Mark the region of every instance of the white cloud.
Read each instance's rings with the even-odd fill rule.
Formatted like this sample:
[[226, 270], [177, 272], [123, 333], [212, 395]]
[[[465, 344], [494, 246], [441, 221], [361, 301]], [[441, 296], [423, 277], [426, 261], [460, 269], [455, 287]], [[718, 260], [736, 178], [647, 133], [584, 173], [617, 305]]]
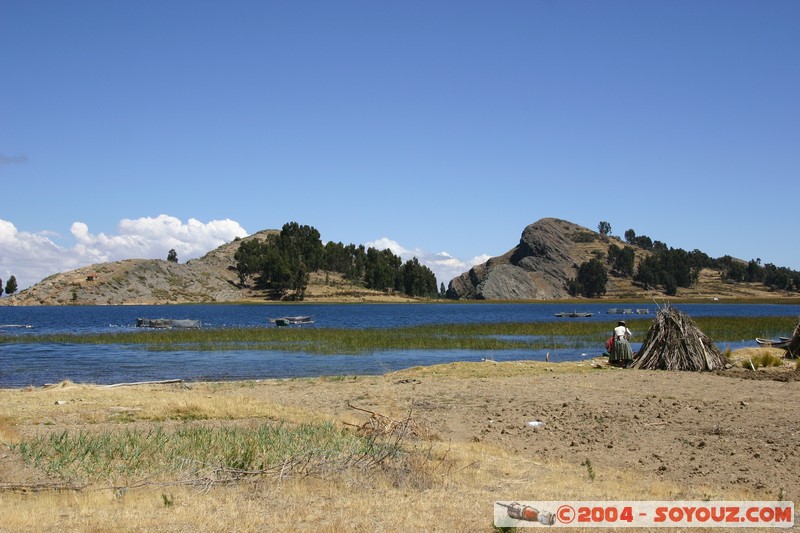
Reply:
[[[204, 223], [192, 218], [186, 222], [164, 214], [154, 217], [143, 217], [135, 219], [121, 219], [115, 234], [93, 233], [85, 222], [74, 222], [69, 230], [75, 242], [65, 245], [56, 244], [61, 235], [51, 230], [34, 233], [18, 230], [12, 222], [0, 219], [0, 277], [4, 285], [10, 274], [15, 276], [20, 290], [27, 288], [51, 275], [93, 264], [134, 258], [153, 259], [165, 259], [169, 249], [175, 249], [181, 262], [201, 256], [211, 250], [238, 237], [243, 237], [248, 234], [238, 223], [230, 219], [214, 220]], [[415, 257], [434, 272], [438, 282], [448, 284], [451, 279], [469, 270], [473, 266], [484, 262], [491, 257], [483, 254], [467, 260], [457, 259], [446, 252], [431, 253], [417, 248], [408, 248], [391, 239], [385, 237], [364, 244], [379, 249], [389, 249], [405, 261]]]
[[402, 246], [397, 242], [386, 237], [383, 237], [376, 240], [365, 243], [365, 247], [371, 247], [380, 250], [390, 249], [395, 255], [399, 256], [404, 260], [408, 260], [415, 256], [421, 261], [421, 257], [419, 257], [420, 251], [418, 250], [409, 250]]
[[428, 267], [436, 276], [438, 282], [447, 285], [449, 281], [478, 264], [486, 262], [491, 256], [485, 254], [474, 257], [468, 260], [463, 260], [456, 258], [445, 252], [432, 253], [418, 249], [408, 249], [397, 242], [386, 237], [365, 243], [365, 246], [382, 250], [388, 249], [405, 261], [416, 257], [420, 263]]
[[165, 259], [169, 249], [175, 249], [180, 261], [196, 258], [219, 246], [248, 234], [237, 222], [229, 219], [212, 221], [204, 223], [192, 218], [185, 223], [179, 219], [166, 215], [120, 220], [116, 235], [92, 234], [87, 224], [80, 222], [73, 223], [70, 230], [75, 242], [70, 246], [61, 246], [50, 240], [55, 234], [51, 231], [36, 233], [19, 231], [13, 223], [0, 219], [0, 278], [5, 282], [10, 275], [15, 275], [20, 291], [53, 274], [97, 263], [133, 258]]

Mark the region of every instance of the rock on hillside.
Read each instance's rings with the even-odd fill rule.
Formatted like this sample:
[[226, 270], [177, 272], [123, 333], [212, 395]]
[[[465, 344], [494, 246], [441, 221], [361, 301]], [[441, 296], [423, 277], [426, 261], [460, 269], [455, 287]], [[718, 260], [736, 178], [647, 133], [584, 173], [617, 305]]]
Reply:
[[75, 304], [98, 305], [228, 302], [244, 300], [253, 295], [248, 291], [238, 287], [238, 277], [233, 256], [242, 241], [252, 239], [264, 239], [276, 230], [265, 230], [240, 240], [235, 240], [219, 247], [200, 258], [187, 261], [183, 264], [154, 259], [131, 259], [94, 265], [50, 276], [37, 284], [19, 293], [0, 301], [7, 305], [58, 305]]
[[554, 218], [544, 218], [526, 227], [523, 232], [518, 245], [501, 256], [492, 258], [450, 281], [447, 298], [460, 299], [512, 300], [527, 299], [547, 300], [570, 297], [565, 288], [568, 280], [576, 276], [575, 266], [591, 259], [594, 251], [607, 249], [607, 244], [599, 244], [600, 236], [595, 232], [570, 222]]

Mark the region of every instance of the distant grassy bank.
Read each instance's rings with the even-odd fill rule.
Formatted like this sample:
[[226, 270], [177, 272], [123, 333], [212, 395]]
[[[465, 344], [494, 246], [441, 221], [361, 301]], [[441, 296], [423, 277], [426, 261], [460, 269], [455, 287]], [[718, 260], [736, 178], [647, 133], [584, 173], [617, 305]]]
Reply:
[[[11, 337], [0, 337], [0, 343], [61, 343], [111, 345], [140, 345], [150, 350], [190, 350], [219, 351], [240, 349], [295, 351], [324, 354], [355, 354], [373, 351], [398, 349], [433, 350], [502, 350], [523, 349], [536, 350], [565, 348], [587, 344], [602, 344], [609, 333], [609, 322], [558, 322], [459, 324], [438, 324], [397, 328], [371, 329], [296, 328], [233, 328], [178, 330], [147, 330], [84, 335], [78, 334], [58, 334]], [[714, 342], [737, 341], [759, 337], [774, 337], [790, 334], [798, 322], [796, 317], [702, 317], [694, 320], [698, 327]], [[642, 340], [653, 318], [626, 318], [628, 325], [636, 334], [638, 340]]]

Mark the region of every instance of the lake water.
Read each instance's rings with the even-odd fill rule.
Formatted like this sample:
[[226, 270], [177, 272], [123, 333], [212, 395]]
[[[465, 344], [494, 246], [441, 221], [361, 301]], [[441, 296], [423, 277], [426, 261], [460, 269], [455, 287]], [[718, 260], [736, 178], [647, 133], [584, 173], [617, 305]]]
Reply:
[[[152, 352], [141, 346], [61, 344], [48, 343], [24, 344], [11, 342], [0, 344], [0, 387], [21, 387], [65, 380], [103, 384], [136, 381], [171, 379], [200, 380], [234, 380], [303, 377], [329, 375], [377, 374], [409, 367], [459, 361], [479, 361], [488, 355], [497, 361], [516, 360], [543, 360], [548, 351], [552, 361], [577, 360], [598, 356], [603, 348], [595, 346], [556, 350], [510, 350], [489, 354], [466, 350], [396, 350], [358, 355], [327, 355], [261, 350]], [[111, 306], [0, 307], [0, 335], [9, 336], [55, 333], [83, 334], [135, 330], [136, 318], [200, 319], [204, 328], [252, 328], [275, 327], [268, 319], [290, 315], [312, 315], [314, 324], [301, 327], [343, 328], [347, 329], [384, 328], [425, 324], [566, 321], [597, 321], [609, 323], [609, 329], [621, 318], [632, 319], [654, 317], [656, 305], [635, 304], [616, 306], [621, 309], [649, 309], [650, 315], [608, 315], [609, 304], [593, 303], [567, 307], [562, 304], [443, 303], [439, 304], [352, 304]], [[708, 316], [752, 317], [767, 316], [800, 316], [800, 305], [751, 305], [714, 303], [673, 305], [693, 318]], [[753, 339], [714, 339], [720, 349], [754, 345]], [[593, 313], [590, 318], [557, 318], [554, 314], [573, 311]]]

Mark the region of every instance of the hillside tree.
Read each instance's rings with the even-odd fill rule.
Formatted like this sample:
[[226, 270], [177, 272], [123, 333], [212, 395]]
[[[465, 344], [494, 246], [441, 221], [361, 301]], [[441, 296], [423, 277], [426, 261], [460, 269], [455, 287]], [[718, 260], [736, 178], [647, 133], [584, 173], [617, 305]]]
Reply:
[[426, 266], [420, 264], [417, 258], [414, 257], [402, 266], [400, 274], [402, 280], [404, 293], [410, 296], [430, 297], [433, 298], [438, 296], [435, 274]]
[[634, 273], [635, 253], [632, 247], [625, 246], [621, 248], [615, 244], [611, 244], [608, 249], [608, 261], [612, 270], [617, 273], [630, 278]]
[[624, 236], [625, 242], [629, 244], [636, 244], [635, 240], [636, 238], [636, 234], [634, 230], [633, 229], [629, 229], [625, 231]]
[[768, 263], [764, 267], [764, 279], [763, 283], [771, 290], [799, 290], [795, 285], [796, 272], [795, 273], [786, 267], [778, 267], [772, 264]]
[[602, 262], [595, 257], [590, 260], [583, 263], [579, 266], [576, 278], [570, 280], [567, 284], [567, 290], [574, 296], [581, 294], [588, 298], [593, 298], [601, 296], [607, 292], [608, 273]]
[[665, 250], [659, 248], [654, 254], [643, 259], [639, 264], [633, 280], [646, 288], [663, 287], [666, 295], [675, 295], [679, 287], [689, 288], [698, 281], [701, 268], [704, 261], [703, 254], [695, 252], [689, 253], [681, 249], [673, 249]]
[[749, 282], [763, 282], [764, 278], [764, 270], [761, 264], [761, 259], [756, 259], [754, 260], [750, 260], [747, 267], [747, 277]]
[[[248, 279], [261, 273], [263, 269], [264, 259], [268, 252], [269, 244], [265, 241], [257, 239], [251, 239], [240, 243], [239, 247], [234, 254], [234, 259], [236, 262], [236, 269], [241, 286], [246, 286]], [[256, 282], [257, 286], [259, 282], [257, 278]]]
[[402, 264], [401, 258], [392, 253], [390, 249], [380, 250], [370, 247], [367, 251], [365, 264], [364, 285], [368, 288], [376, 290], [384, 290], [389, 289], [403, 291], [402, 281], [399, 275], [400, 268]]
[[308, 271], [313, 272], [323, 267], [324, 248], [321, 241], [319, 231], [309, 225], [301, 225], [296, 222], [291, 222], [284, 225], [277, 239], [278, 248], [285, 259], [295, 264], [303, 263]]
[[5, 288], [5, 292], [8, 296], [14, 294], [17, 290], [17, 281], [14, 275], [11, 275], [6, 283]]

